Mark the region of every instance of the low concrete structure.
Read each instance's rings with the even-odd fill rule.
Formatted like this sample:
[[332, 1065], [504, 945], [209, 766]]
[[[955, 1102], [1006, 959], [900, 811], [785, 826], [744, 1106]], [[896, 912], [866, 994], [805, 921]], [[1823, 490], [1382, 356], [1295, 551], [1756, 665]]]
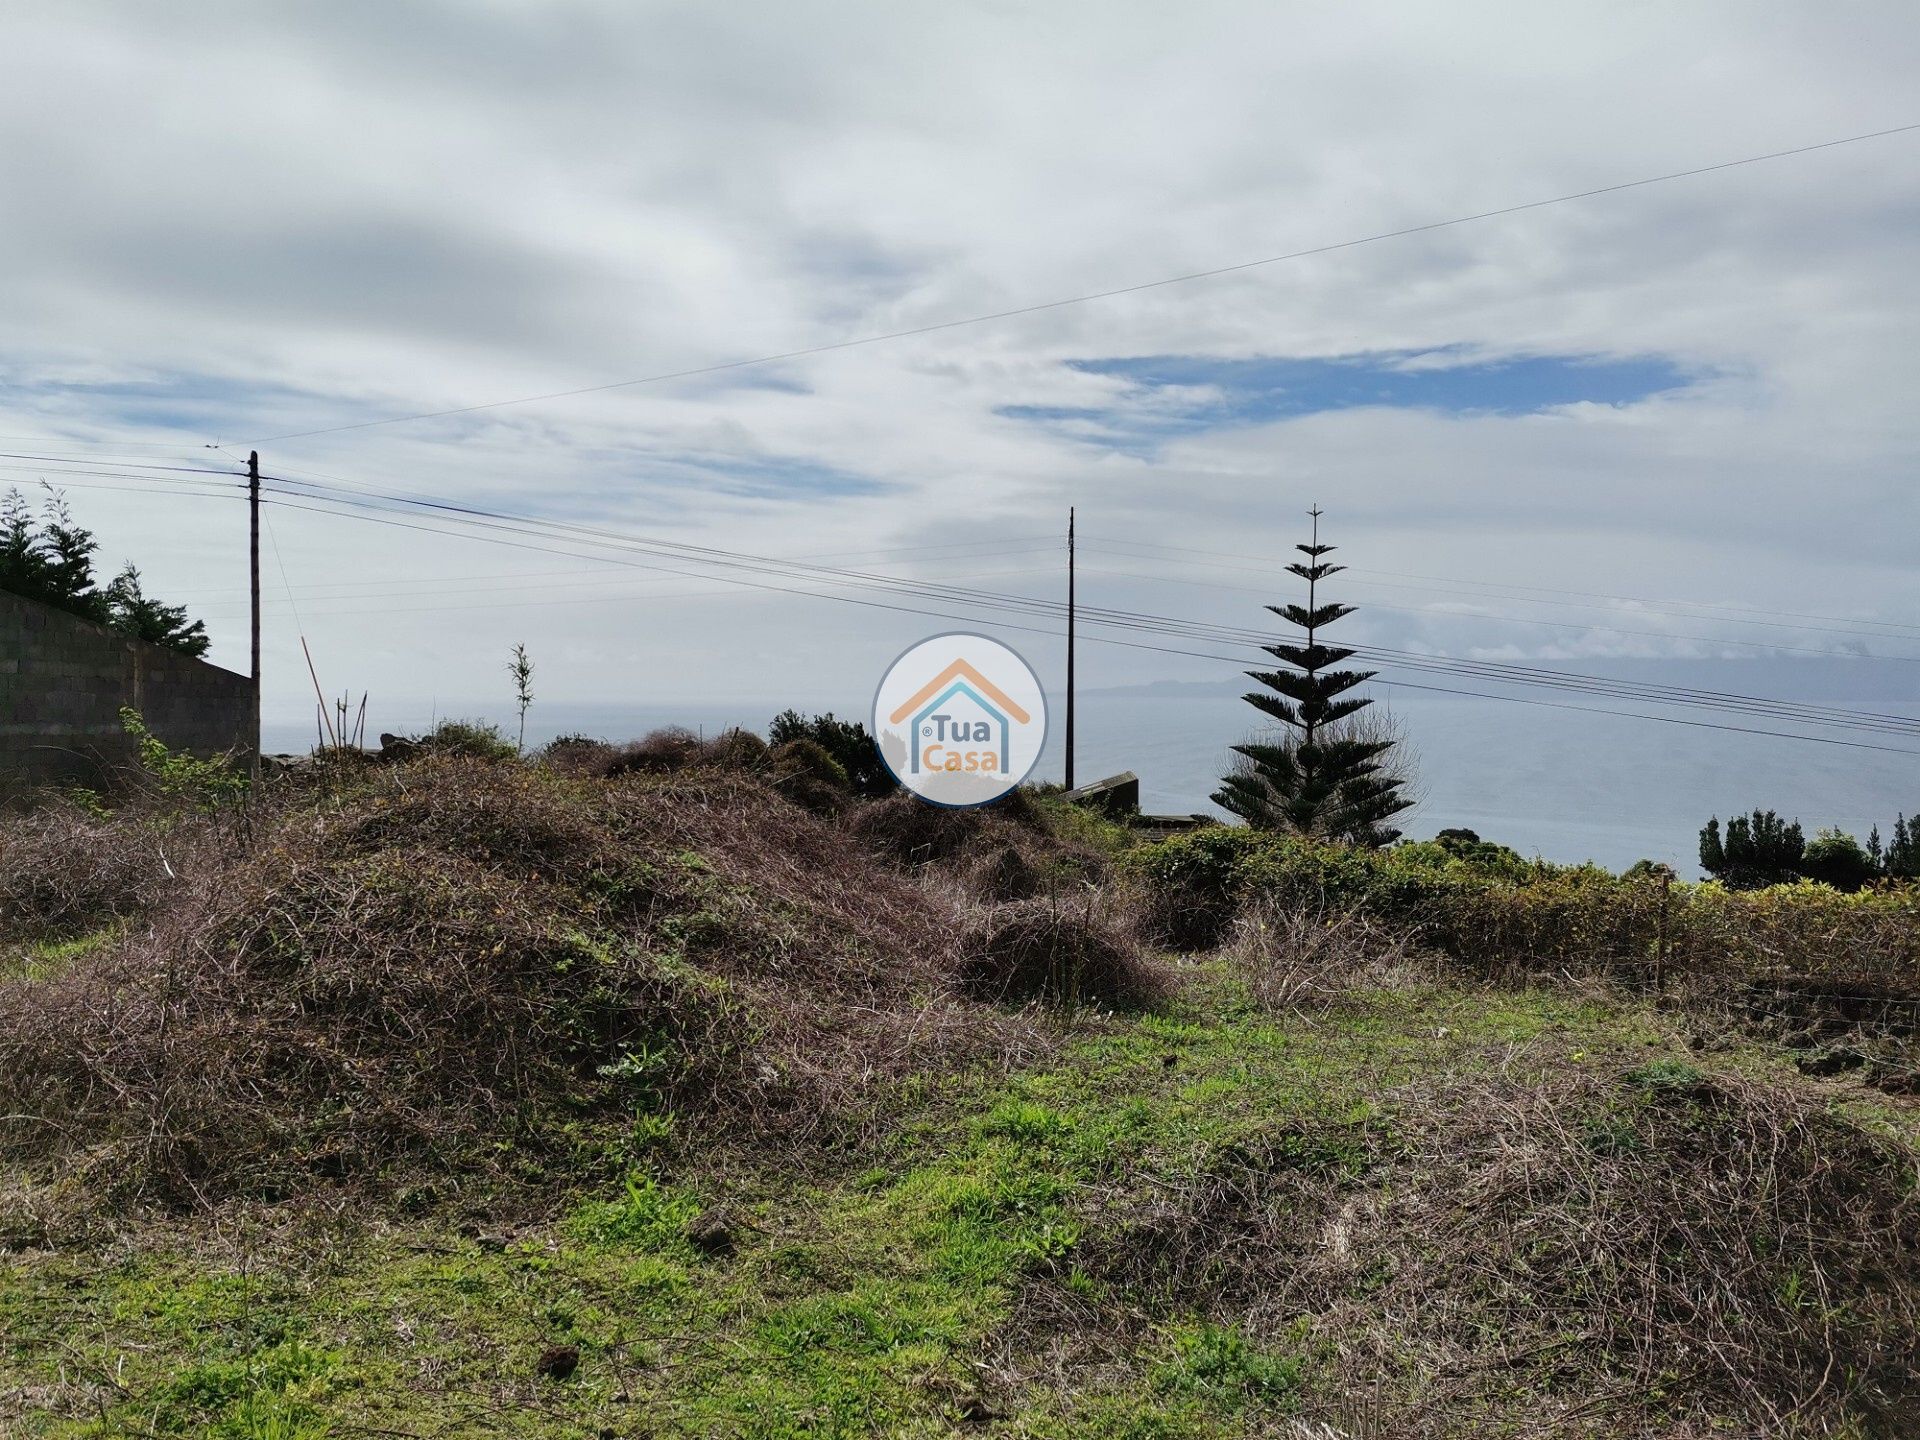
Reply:
[[100, 784], [110, 770], [131, 760], [135, 752], [118, 715], [124, 705], [140, 711], [154, 735], [170, 747], [204, 755], [231, 750], [250, 754], [257, 745], [252, 679], [153, 644], [131, 639], [62, 610], [0, 591], [0, 797], [51, 784]]
[[1140, 782], [1135, 772], [1125, 771], [1064, 792], [1062, 797], [1070, 802], [1098, 812], [1158, 838], [1219, 823], [1216, 818], [1205, 814], [1177, 815], [1144, 814], [1140, 812]]
[[1063, 792], [1063, 798], [1070, 802], [1102, 813], [1116, 819], [1123, 819], [1138, 812], [1140, 801], [1140, 781], [1132, 771], [1125, 771]]

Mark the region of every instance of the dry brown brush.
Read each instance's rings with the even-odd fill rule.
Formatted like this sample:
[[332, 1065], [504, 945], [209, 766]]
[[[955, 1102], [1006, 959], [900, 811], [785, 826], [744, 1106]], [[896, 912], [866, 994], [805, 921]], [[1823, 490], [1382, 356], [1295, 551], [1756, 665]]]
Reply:
[[76, 933], [145, 911], [169, 890], [174, 863], [185, 863], [187, 852], [204, 839], [202, 823], [190, 821], [170, 834], [134, 812], [115, 817], [96, 815], [70, 800], [54, 798], [23, 814], [0, 814], [0, 939], [32, 939]]
[[1268, 1011], [1324, 1015], [1356, 991], [1398, 988], [1433, 979], [1438, 972], [1434, 955], [1421, 949], [1404, 930], [1386, 924], [1359, 910], [1332, 910], [1323, 905], [1286, 906], [1264, 901], [1236, 915], [1223, 954], [1256, 1005]]
[[1920, 1378], [1913, 1338], [1920, 1323], [1920, 1213], [1912, 1154], [1793, 1088], [1702, 1076], [1669, 1060], [1607, 1079], [1560, 1066], [1535, 1079], [1501, 1075], [1404, 1092], [1383, 1118], [1301, 1117], [1210, 1146], [1153, 1186], [1154, 1201], [1097, 1214], [1080, 1263], [1130, 1296], [1198, 1308], [1328, 1359], [1327, 1395], [1390, 1396], [1408, 1434], [1479, 1436], [1524, 1393], [1527, 1413], [1504, 1433], [1563, 1436], [1790, 1435], [1909, 1435], [1920, 1422]]
[[651, 1108], [707, 1132], [777, 1137], [797, 1146], [834, 1118], [877, 1103], [885, 1080], [925, 1066], [1026, 1054], [1039, 1040], [1029, 1021], [982, 1007], [956, 992], [960, 918], [943, 894], [872, 860], [862, 848], [746, 776], [713, 770], [581, 780], [510, 763], [432, 757], [373, 772], [264, 812], [250, 851], [188, 867], [146, 923], [55, 975], [0, 983], [0, 1151], [69, 1190], [180, 1203], [242, 1193], [273, 1196], [323, 1180], [396, 1178], [428, 1167], [481, 1180], [542, 1179], [582, 1122]]
[[1095, 896], [1087, 894], [1072, 901], [1036, 900], [986, 906], [968, 930], [957, 973], [961, 990], [974, 998], [1000, 1004], [1040, 1001], [1130, 1010], [1148, 1008], [1168, 998], [1174, 987], [1170, 971], [1147, 955], [1126, 927], [1102, 911]]
[[850, 833], [885, 863], [910, 872], [945, 875], [975, 898], [991, 902], [1021, 900], [1045, 896], [1063, 899], [1112, 878], [1106, 857], [1087, 846], [1054, 834], [1036, 803], [1023, 791], [1016, 790], [991, 805], [971, 808], [939, 808], [904, 793], [853, 807], [844, 822]]

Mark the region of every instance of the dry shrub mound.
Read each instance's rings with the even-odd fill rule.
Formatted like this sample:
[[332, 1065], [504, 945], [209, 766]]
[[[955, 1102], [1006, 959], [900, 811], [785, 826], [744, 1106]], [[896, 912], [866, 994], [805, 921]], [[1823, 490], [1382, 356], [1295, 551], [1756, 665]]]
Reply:
[[796, 805], [820, 815], [836, 815], [853, 801], [853, 794], [845, 768], [818, 742], [804, 737], [783, 742], [769, 752], [768, 763], [777, 789]]
[[1026, 793], [1017, 789], [987, 807], [949, 808], [933, 805], [905, 792], [854, 807], [845, 821], [850, 832], [871, 851], [893, 865], [913, 872], [940, 868], [954, 876], [970, 895], [993, 903], [1076, 889], [1108, 878], [1106, 858], [1090, 848], [1052, 834], [1041, 811]]
[[545, 1164], [581, 1120], [667, 1107], [708, 1134], [777, 1135], [790, 1143], [878, 1098], [873, 1082], [953, 1058], [1033, 1045], [1033, 1028], [953, 996], [955, 914], [940, 898], [876, 863], [840, 834], [743, 776], [714, 772], [592, 781], [469, 759], [432, 756], [266, 815], [250, 858], [191, 871], [149, 926], [47, 978], [0, 984], [0, 1152], [95, 1191], [174, 1202], [286, 1192], [319, 1179], [394, 1177], [425, 1167], [469, 1173]]
[[33, 938], [79, 932], [145, 910], [167, 889], [170, 852], [176, 859], [195, 835], [191, 828], [172, 843], [138, 818], [102, 819], [61, 798], [22, 815], [6, 815], [0, 825], [0, 937]]
[[571, 923], [571, 908], [546, 886], [429, 850], [403, 849], [346, 858], [303, 858], [254, 868], [225, 895], [156, 933], [40, 987], [0, 989], [0, 1013], [9, 1019], [0, 1089], [11, 1115], [58, 1118], [0, 1129], [9, 1148], [63, 1159], [86, 1186], [170, 1202], [202, 1201], [228, 1192], [278, 1196], [315, 1177], [371, 1176], [396, 1160], [453, 1167], [472, 1164], [482, 1136], [513, 1135], [601, 1087], [595, 1068], [634, 1052], [662, 1057], [649, 1079], [663, 1100], [713, 1090], [743, 1045], [743, 1020], [725, 994], [641, 951], [603, 951]]
[[995, 903], [1032, 899], [1047, 890], [1049, 877], [1019, 846], [1002, 842], [992, 846], [965, 870], [965, 883], [970, 892], [982, 900]]
[[578, 736], [562, 737], [545, 748], [540, 755], [541, 766], [557, 773], [579, 777], [605, 778], [632, 773], [663, 775], [696, 768], [715, 768], [762, 772], [768, 767], [769, 751], [765, 740], [752, 732], [737, 728], [725, 730], [711, 740], [704, 740], [695, 732], [679, 725], [660, 728], [637, 740], [619, 744]]
[[1665, 1060], [1609, 1081], [1566, 1071], [1531, 1084], [1493, 1079], [1443, 1095], [1407, 1096], [1391, 1123], [1321, 1118], [1270, 1128], [1205, 1154], [1189, 1174], [1167, 1180], [1154, 1209], [1108, 1218], [1081, 1252], [1081, 1265], [1131, 1288], [1166, 1295], [1341, 1357], [1334, 1383], [1350, 1394], [1401, 1396], [1408, 1421], [1422, 1435], [1480, 1435], [1502, 1395], [1527, 1395], [1529, 1433], [1607, 1437], [1720, 1433], [1909, 1435], [1920, 1420], [1920, 1381], [1911, 1347], [1920, 1319], [1920, 1208], [1910, 1152], [1791, 1089], [1702, 1076]]
[[363, 794], [336, 816], [321, 810], [295, 820], [280, 832], [281, 843], [341, 856], [411, 848], [427, 849], [487, 866], [553, 881], [582, 884], [621, 873], [629, 862], [612, 822], [612, 810], [604, 792], [578, 785], [557, 785], [524, 768], [430, 759], [401, 772], [394, 787]]
[[998, 1004], [1036, 1001], [1101, 1005], [1118, 1009], [1144, 1009], [1165, 998], [1172, 985], [1167, 971], [1144, 955], [1128, 933], [1085, 905], [1069, 908], [1043, 900], [989, 908], [972, 929], [965, 946], [957, 976], [962, 991], [971, 997]]
[[1402, 988], [1432, 978], [1438, 970], [1429, 954], [1420, 950], [1407, 934], [1360, 911], [1327, 909], [1323, 906], [1285, 906], [1268, 901], [1247, 908], [1235, 917], [1224, 953], [1255, 1005], [1273, 1012], [1325, 1013], [1356, 991]]

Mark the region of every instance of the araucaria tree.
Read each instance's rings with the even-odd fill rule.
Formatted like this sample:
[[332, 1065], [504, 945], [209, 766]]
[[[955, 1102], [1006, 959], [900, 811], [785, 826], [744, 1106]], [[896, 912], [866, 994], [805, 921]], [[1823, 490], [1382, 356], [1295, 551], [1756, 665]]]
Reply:
[[1389, 822], [1414, 803], [1401, 793], [1404, 782], [1387, 761], [1394, 742], [1375, 733], [1360, 733], [1350, 719], [1372, 702], [1349, 693], [1375, 673], [1336, 668], [1355, 654], [1354, 649], [1320, 644], [1319, 631], [1354, 611], [1353, 606], [1319, 603], [1317, 585], [1345, 568], [1323, 559], [1336, 548], [1318, 542], [1319, 508], [1314, 508], [1312, 542], [1294, 547], [1307, 558], [1286, 568], [1307, 583], [1307, 603], [1266, 607], [1303, 633], [1303, 643], [1282, 642], [1262, 647], [1288, 669], [1246, 672], [1272, 693], [1250, 692], [1246, 701], [1287, 728], [1273, 741], [1244, 743], [1233, 748], [1250, 763], [1224, 778], [1213, 802], [1255, 826], [1368, 846], [1386, 845], [1400, 834]]

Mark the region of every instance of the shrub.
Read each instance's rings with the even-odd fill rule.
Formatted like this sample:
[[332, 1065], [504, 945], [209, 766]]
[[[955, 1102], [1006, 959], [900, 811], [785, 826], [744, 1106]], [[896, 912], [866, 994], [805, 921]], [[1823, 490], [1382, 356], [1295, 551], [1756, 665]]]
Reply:
[[1091, 1003], [1126, 1009], [1150, 1007], [1170, 993], [1169, 979], [1120, 928], [1088, 907], [1068, 907], [1043, 900], [991, 908], [965, 941], [958, 975], [960, 987], [970, 997], [997, 1003]]
[[1016, 789], [990, 805], [960, 808], [935, 806], [905, 792], [854, 807], [845, 821], [852, 834], [876, 854], [899, 868], [918, 872], [943, 871], [957, 878], [975, 897], [990, 901], [1011, 900], [1080, 887], [1103, 880], [1111, 869], [1105, 856], [1085, 843], [1069, 817], [1057, 817], [1054, 809]]
[[581, 734], [570, 734], [557, 737], [537, 752], [536, 759], [541, 765], [561, 773], [579, 775], [604, 773], [605, 762], [613, 754], [613, 747], [603, 740]]
[[101, 817], [73, 801], [53, 798], [25, 815], [9, 816], [0, 832], [0, 936], [27, 938], [76, 934], [146, 909], [165, 889], [169, 877], [162, 836], [138, 816]]
[[753, 732], [735, 726], [724, 731], [706, 746], [705, 762], [724, 768], [751, 771], [758, 771], [766, 768], [770, 760], [770, 748], [767, 742]]
[[[47, 974], [0, 981], [0, 1160], [28, 1166], [75, 1198], [199, 1203], [232, 1193], [271, 1196], [341, 1179], [403, 1181], [415, 1165], [536, 1181], [576, 1151], [582, 1123], [629, 1131], [634, 1109], [667, 1105], [713, 1132], [797, 1146], [877, 1100], [876, 1079], [1030, 1042], [1030, 1022], [962, 1003], [951, 994], [961, 916], [943, 896], [875, 863], [860, 847], [741, 774], [703, 769], [669, 777], [573, 778], [515, 763], [435, 756], [355, 774], [257, 815], [247, 854], [191, 852], [147, 923]], [[65, 810], [47, 823], [47, 855], [97, 852], [95, 824]], [[0, 851], [0, 881], [22, 852], [11, 829]], [[68, 913], [38, 898], [39, 916]]]
[[[1484, 1434], [1480, 1387], [1436, 1385], [1434, 1377], [1499, 1373], [1502, 1390], [1536, 1397], [1539, 1435], [1897, 1434], [1861, 1417], [1908, 1415], [1920, 1397], [1911, 1339], [1920, 1318], [1920, 1211], [1910, 1148], [1802, 1089], [1713, 1077], [1668, 1060], [1609, 1077], [1564, 1063], [1543, 1073], [1525, 1066], [1409, 1084], [1388, 1120], [1312, 1115], [1215, 1142], [1196, 1158], [1187, 1150], [1154, 1177], [1151, 1201], [1089, 1216], [1076, 1256], [1083, 1273], [1118, 1286], [1124, 1314], [1172, 1301], [1219, 1326], [1242, 1318], [1336, 1364], [1339, 1387], [1407, 1407], [1368, 1434]], [[1627, 1414], [1589, 1415], [1591, 1397], [1651, 1392], [1659, 1404], [1658, 1428], [1619, 1424]]]
[[1405, 935], [1359, 911], [1326, 911], [1316, 908], [1285, 907], [1263, 900], [1240, 911], [1224, 953], [1241, 977], [1254, 1004], [1264, 1010], [1280, 1012], [1325, 1012], [1355, 989], [1394, 987], [1428, 975], [1432, 967]]
[[486, 721], [449, 719], [440, 721], [430, 733], [417, 739], [418, 746], [437, 754], [465, 756], [478, 759], [497, 760], [512, 759], [518, 752], [513, 742], [507, 740], [498, 726]]
[[1741, 892], [1714, 883], [1666, 885], [1655, 870], [1624, 878], [1593, 867], [1526, 862], [1517, 874], [1487, 871], [1478, 864], [1421, 844], [1371, 852], [1221, 826], [1168, 839], [1126, 857], [1144, 885], [1146, 921], [1155, 937], [1190, 949], [1217, 945], [1243, 908], [1253, 903], [1324, 912], [1360, 911], [1488, 976], [1569, 973], [1647, 980], [1658, 974], [1714, 989], [1767, 976], [1794, 975], [1913, 990], [1920, 967], [1920, 888], [1903, 887], [1846, 894], [1812, 881]]
[[123, 706], [118, 713], [124, 730], [135, 743], [137, 758], [147, 786], [165, 801], [188, 804], [209, 812], [244, 798], [249, 788], [249, 777], [231, 753], [202, 758], [170, 748], [148, 728], [139, 711]]
[[806, 717], [791, 708], [776, 716], [769, 726], [768, 743], [776, 748], [794, 741], [807, 740], [819, 745], [840, 767], [854, 793], [863, 798], [880, 798], [894, 793], [899, 787], [880, 755], [874, 740], [863, 723], [840, 720], [830, 713]]
[[825, 747], [810, 739], [799, 738], [773, 746], [768, 758], [776, 790], [801, 807], [816, 814], [831, 815], [843, 809], [852, 799], [847, 773]]
[[1857, 891], [1872, 878], [1876, 867], [1873, 859], [1854, 837], [1835, 828], [1822, 829], [1806, 846], [1799, 864], [1800, 872], [1807, 878], [1844, 891]]

